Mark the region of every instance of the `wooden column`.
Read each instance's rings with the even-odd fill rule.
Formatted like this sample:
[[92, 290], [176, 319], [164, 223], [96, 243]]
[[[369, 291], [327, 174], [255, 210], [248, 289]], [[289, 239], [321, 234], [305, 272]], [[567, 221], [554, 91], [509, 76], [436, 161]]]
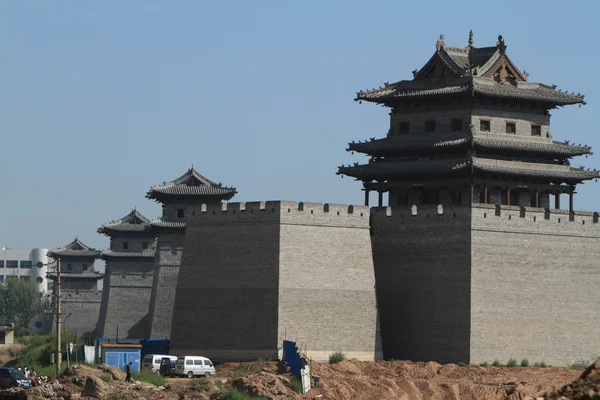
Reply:
[[472, 183], [470, 186], [470, 204], [473, 204], [474, 203], [473, 199], [474, 201], [474, 187]]
[[511, 205], [511, 189], [510, 186], [507, 190], [507, 205]]
[[535, 192], [535, 207], [538, 208], [539, 206], [539, 190], [536, 189]]
[[559, 192], [555, 194], [555, 209], [560, 209], [560, 192]]
[[573, 213], [574, 209], [574, 190], [572, 186], [569, 193], [569, 209], [570, 213]]
[[364, 190], [365, 190], [365, 204], [363, 205], [368, 206], [369, 206], [369, 191], [366, 187]]
[[383, 205], [383, 193], [382, 191], [378, 191], [378, 207], [382, 207]]
[[484, 204], [488, 204], [488, 186], [485, 186], [484, 189]]

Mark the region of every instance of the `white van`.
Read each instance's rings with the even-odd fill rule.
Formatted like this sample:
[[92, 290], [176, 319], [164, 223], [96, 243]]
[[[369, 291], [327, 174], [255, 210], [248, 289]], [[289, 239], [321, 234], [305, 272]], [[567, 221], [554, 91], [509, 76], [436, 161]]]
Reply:
[[175, 367], [175, 371], [176, 375], [185, 376], [191, 378], [194, 376], [203, 376], [207, 378], [217, 373], [212, 362], [208, 358], [197, 356], [184, 356], [177, 359]]
[[149, 354], [144, 357], [142, 361], [142, 368], [149, 370], [154, 373], [160, 373], [160, 366], [162, 358], [168, 358], [172, 360], [176, 360], [179, 358], [176, 356], [165, 355], [155, 354]]

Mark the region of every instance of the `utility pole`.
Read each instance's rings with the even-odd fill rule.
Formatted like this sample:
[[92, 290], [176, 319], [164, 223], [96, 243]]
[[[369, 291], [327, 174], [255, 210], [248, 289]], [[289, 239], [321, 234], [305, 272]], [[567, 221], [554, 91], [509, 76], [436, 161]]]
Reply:
[[61, 331], [60, 327], [61, 305], [61, 266], [60, 257], [57, 257], [57, 267], [56, 290], [56, 334], [57, 338], [56, 349], [56, 377], [58, 377], [60, 373], [61, 361]]

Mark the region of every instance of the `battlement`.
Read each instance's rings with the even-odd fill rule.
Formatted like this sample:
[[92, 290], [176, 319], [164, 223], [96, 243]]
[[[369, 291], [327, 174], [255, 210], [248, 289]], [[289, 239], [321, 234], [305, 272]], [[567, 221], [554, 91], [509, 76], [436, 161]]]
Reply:
[[495, 229], [502, 225], [502, 229], [508, 229], [512, 227], [519, 230], [528, 229], [537, 232], [548, 229], [548, 233], [557, 234], [561, 233], [586, 235], [600, 235], [600, 216], [598, 212], [575, 211], [571, 213], [567, 210], [505, 205], [496, 205], [475, 203], [471, 205], [467, 204], [440, 205], [420, 205], [389, 207], [371, 207], [372, 224], [375, 229], [386, 221], [395, 221], [408, 226], [416, 224], [422, 225], [429, 223], [434, 224], [464, 221], [471, 221], [474, 228]]
[[238, 202], [222, 204], [204, 204], [190, 208], [191, 213], [188, 219], [188, 226], [196, 226], [200, 224], [230, 222], [277, 222], [283, 224], [297, 224], [357, 227], [368, 228], [370, 212], [368, 206], [361, 206], [323, 203], [284, 201], [261, 201], [259, 202]]

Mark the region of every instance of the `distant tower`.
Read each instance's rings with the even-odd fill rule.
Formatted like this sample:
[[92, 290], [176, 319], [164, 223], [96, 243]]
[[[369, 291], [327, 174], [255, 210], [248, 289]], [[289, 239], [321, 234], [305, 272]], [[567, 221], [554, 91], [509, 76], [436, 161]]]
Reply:
[[[597, 313], [600, 301], [588, 299], [600, 283], [597, 260], [600, 255], [598, 214], [574, 211], [575, 185], [600, 177], [598, 171], [571, 167], [571, 157], [591, 154], [591, 147], [552, 140], [549, 110], [572, 104], [585, 104], [583, 95], [557, 90], [556, 86], [531, 82], [506, 54], [506, 41], [499, 35], [496, 46], [476, 48], [471, 35], [466, 48], [446, 46], [443, 36], [437, 41], [435, 53], [421, 69], [413, 71], [413, 78], [357, 93], [356, 100], [376, 103], [390, 108], [390, 127], [385, 138], [350, 143], [347, 150], [369, 155], [369, 162], [339, 167], [338, 173], [362, 181], [367, 206], [370, 192], [378, 193], [378, 208], [371, 209], [371, 232], [384, 354], [385, 358], [480, 363], [519, 357], [560, 365], [597, 356], [600, 339], [584, 335], [600, 329]], [[561, 209], [562, 194], [568, 195], [568, 209]]]
[[[62, 295], [62, 319], [71, 314], [66, 321], [64, 329], [82, 336], [95, 337], [101, 300], [101, 295], [98, 291], [98, 281], [103, 278], [103, 274], [94, 271], [94, 262], [100, 256], [100, 252], [84, 244], [76, 237], [72, 242], [63, 247], [51, 250], [47, 255], [56, 260], [60, 259]], [[49, 274], [50, 279], [56, 280], [56, 271]], [[56, 294], [55, 281], [52, 294]]]
[[162, 217], [150, 222], [153, 231], [157, 236], [157, 249], [155, 259], [154, 281], [150, 309], [150, 338], [171, 338], [171, 320], [186, 226], [186, 212], [191, 205], [208, 204], [217, 204], [230, 199], [237, 193], [235, 188], [222, 186], [211, 181], [200, 174], [191, 167], [185, 174], [174, 180], [151, 188], [145, 197], [155, 200], [163, 205]]
[[153, 279], [155, 248], [155, 235], [150, 228], [150, 221], [135, 209], [122, 218], [104, 224], [98, 229], [98, 233], [106, 235], [110, 238], [110, 249], [102, 252], [101, 257], [106, 263], [102, 302], [98, 327], [98, 337], [113, 338], [147, 338], [149, 334], [149, 310]]

